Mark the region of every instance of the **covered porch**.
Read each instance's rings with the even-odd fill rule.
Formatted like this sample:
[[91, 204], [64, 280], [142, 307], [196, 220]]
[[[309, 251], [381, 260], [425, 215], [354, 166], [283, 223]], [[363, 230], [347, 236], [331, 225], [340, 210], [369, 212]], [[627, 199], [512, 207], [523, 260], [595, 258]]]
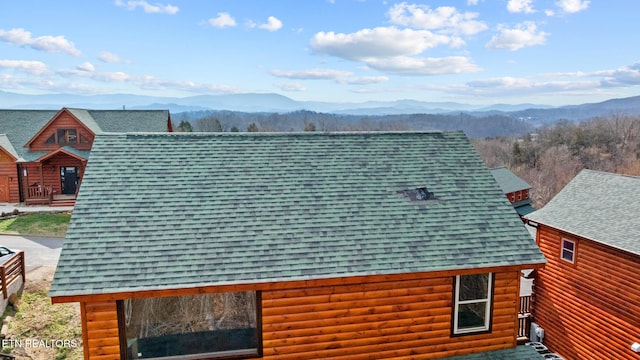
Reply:
[[61, 148], [31, 161], [26, 161], [19, 164], [19, 169], [21, 184], [21, 200], [27, 205], [73, 206], [78, 192], [87, 162], [86, 158], [76, 150], [71, 152], [65, 148]]

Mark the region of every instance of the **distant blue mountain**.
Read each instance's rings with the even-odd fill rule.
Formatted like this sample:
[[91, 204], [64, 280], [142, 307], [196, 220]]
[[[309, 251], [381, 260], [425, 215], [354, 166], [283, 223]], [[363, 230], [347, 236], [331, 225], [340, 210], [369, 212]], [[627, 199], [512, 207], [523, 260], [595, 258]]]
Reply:
[[282, 95], [271, 93], [256, 93], [194, 96], [181, 98], [173, 97], [159, 97], [124, 94], [94, 95], [87, 96], [68, 94], [29, 95], [0, 91], [0, 108], [11, 109], [58, 109], [64, 107], [71, 107], [97, 109], [167, 109], [174, 113], [208, 110], [224, 110], [244, 112], [267, 112], [284, 113], [302, 110], [349, 115], [382, 115], [463, 113], [475, 116], [484, 116], [492, 114], [506, 115], [539, 124], [565, 119], [574, 121], [599, 116], [607, 116], [617, 112], [632, 115], [640, 115], [640, 96], [608, 100], [603, 102], [557, 107], [533, 104], [520, 104], [516, 105], [502, 104], [483, 106], [450, 102], [433, 102], [413, 100], [381, 101], [373, 101], [357, 103], [338, 103], [297, 101]]

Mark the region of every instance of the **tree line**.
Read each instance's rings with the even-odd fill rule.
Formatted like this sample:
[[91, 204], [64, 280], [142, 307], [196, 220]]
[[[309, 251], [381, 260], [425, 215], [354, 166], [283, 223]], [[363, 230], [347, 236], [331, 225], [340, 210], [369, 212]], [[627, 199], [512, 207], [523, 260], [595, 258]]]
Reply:
[[531, 194], [533, 206], [539, 208], [543, 206], [583, 169], [588, 169], [614, 173], [640, 176], [640, 117], [621, 114], [613, 114], [607, 117], [599, 117], [579, 122], [563, 120], [553, 124], [547, 124], [521, 137], [498, 137], [473, 140], [474, 146], [489, 168], [505, 166], [532, 186]]
[[444, 114], [421, 114], [375, 115], [368, 116], [321, 113], [304, 110], [286, 113], [249, 113], [230, 111], [212, 111], [185, 112], [172, 115], [175, 131], [220, 132], [249, 131], [272, 132], [309, 131], [331, 132], [336, 131], [406, 131], [429, 130], [462, 130], [471, 138], [520, 135], [532, 131], [533, 126], [526, 121], [499, 114], [488, 114], [481, 116], [474, 116], [466, 113]]

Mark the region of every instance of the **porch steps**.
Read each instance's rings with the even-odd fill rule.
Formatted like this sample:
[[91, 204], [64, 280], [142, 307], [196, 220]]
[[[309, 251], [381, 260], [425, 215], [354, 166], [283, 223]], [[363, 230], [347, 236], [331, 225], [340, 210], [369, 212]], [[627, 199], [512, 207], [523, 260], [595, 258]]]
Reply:
[[50, 206], [55, 207], [74, 206], [75, 204], [75, 200], [73, 199], [65, 199], [61, 200], [52, 200]]

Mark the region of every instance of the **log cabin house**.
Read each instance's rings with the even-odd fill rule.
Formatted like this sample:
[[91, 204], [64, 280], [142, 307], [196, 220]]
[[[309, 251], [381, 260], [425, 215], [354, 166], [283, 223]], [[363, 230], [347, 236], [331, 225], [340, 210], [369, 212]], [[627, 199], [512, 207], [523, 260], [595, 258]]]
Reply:
[[48, 110], [0, 110], [0, 202], [14, 203], [23, 202], [28, 205], [37, 204], [73, 205], [80, 185], [95, 135], [104, 132], [172, 131], [169, 112], [165, 110], [94, 110], [64, 108], [58, 111]]
[[552, 351], [567, 359], [640, 359], [640, 354], [631, 349], [634, 343], [640, 343], [640, 284], [637, 279], [640, 272], [640, 227], [638, 223], [640, 204], [637, 200], [640, 192], [640, 177], [628, 176], [587, 170], [583, 170], [546, 205], [541, 209], [525, 217], [531, 224], [537, 227], [537, 242], [548, 261], [544, 269], [539, 269], [535, 280], [532, 310], [534, 322], [543, 330], [543, 343]]
[[531, 201], [530, 194], [532, 186], [516, 175], [507, 168], [503, 166], [491, 169], [492, 174], [505, 194], [507, 198], [521, 217], [526, 215], [536, 210], [531, 205]]
[[[313, 359], [427, 359], [494, 354], [481, 359], [543, 359], [533, 348], [517, 347], [520, 270], [542, 267], [546, 260], [463, 132], [364, 133], [320, 133], [98, 134], [49, 294], [54, 303], [80, 302], [85, 359], [202, 359], [206, 358]], [[113, 171], [114, 164], [128, 163], [128, 172]]]

